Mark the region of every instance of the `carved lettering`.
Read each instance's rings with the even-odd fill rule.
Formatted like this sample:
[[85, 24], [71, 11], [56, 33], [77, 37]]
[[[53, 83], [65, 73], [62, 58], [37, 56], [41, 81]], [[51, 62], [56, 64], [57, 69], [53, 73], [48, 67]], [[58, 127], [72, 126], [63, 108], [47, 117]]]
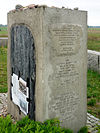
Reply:
[[56, 24], [52, 29], [51, 27], [51, 32], [50, 32], [53, 39], [52, 44], [50, 56], [53, 72], [49, 77], [48, 81], [49, 85], [51, 88], [51, 93], [50, 97], [51, 99], [49, 103], [49, 109], [50, 115], [53, 114], [55, 118], [56, 117], [58, 117], [61, 119], [59, 120], [64, 120], [75, 119], [75, 111], [77, 111], [80, 100], [78, 90], [79, 90], [80, 68], [80, 64], [76, 57], [76, 56], [79, 52], [79, 50], [81, 46], [82, 31], [81, 27], [80, 27], [76, 25], [63, 25], [57, 28]]
[[65, 26], [62, 26], [62, 28], [54, 28], [52, 31], [52, 35], [54, 43], [54, 48], [58, 56], [59, 55], [69, 55], [76, 54], [78, 51], [80, 47], [81, 43], [82, 31], [81, 27], [74, 25], [69, 25]]
[[77, 94], [73, 92], [67, 92], [69, 93], [62, 94], [55, 97], [52, 97], [53, 101], [52, 105], [50, 107], [49, 105], [49, 110], [56, 114], [56, 115], [60, 116], [62, 120], [72, 119], [70, 118], [72, 118], [74, 114], [73, 114], [77, 108], [79, 102], [79, 98]]

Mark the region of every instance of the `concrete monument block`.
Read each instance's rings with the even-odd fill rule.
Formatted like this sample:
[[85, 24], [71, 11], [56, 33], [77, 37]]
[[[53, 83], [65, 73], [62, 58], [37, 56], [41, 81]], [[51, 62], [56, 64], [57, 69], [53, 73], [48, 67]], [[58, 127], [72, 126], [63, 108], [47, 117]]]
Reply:
[[[8, 88], [9, 92], [8, 99], [8, 112], [10, 113], [18, 119], [22, 118], [24, 115], [29, 114], [30, 118], [34, 119], [38, 121], [42, 121], [53, 118], [57, 118], [61, 121], [61, 125], [67, 128], [70, 128], [76, 132], [82, 127], [86, 125], [87, 107], [87, 98], [86, 94], [87, 82], [87, 45], [86, 47], [87, 39], [87, 12], [83, 11], [74, 10], [70, 10], [65, 8], [52, 8], [44, 6], [35, 6], [32, 8], [14, 10], [8, 13], [8, 45]], [[18, 92], [17, 96], [14, 92], [14, 90]], [[16, 99], [12, 96], [16, 95]], [[25, 103], [19, 104], [21, 101]], [[17, 97], [20, 96], [20, 98]]]
[[88, 69], [90, 69], [96, 71], [100, 73], [100, 52], [92, 51], [93, 50], [88, 50]]
[[1, 36], [0, 41], [0, 46], [7, 46], [8, 42], [8, 38], [4, 37], [3, 39]]

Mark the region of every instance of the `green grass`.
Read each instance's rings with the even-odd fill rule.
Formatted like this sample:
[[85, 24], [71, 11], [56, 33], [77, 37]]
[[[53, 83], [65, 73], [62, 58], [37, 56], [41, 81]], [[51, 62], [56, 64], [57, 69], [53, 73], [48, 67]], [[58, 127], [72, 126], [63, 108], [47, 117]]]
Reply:
[[[13, 123], [10, 116], [8, 114], [8, 116], [4, 118], [5, 117], [0, 117], [0, 133], [73, 133], [73, 131], [69, 129], [66, 129], [60, 126], [60, 121], [57, 119], [53, 119], [44, 121], [43, 123], [41, 122], [30, 120], [27, 116], [21, 120], [16, 122], [17, 123]], [[87, 131], [84, 127], [83, 129], [79, 129], [81, 130], [78, 132], [80, 133], [89, 133], [85, 131]], [[80, 131], [84, 131], [82, 132], [80, 132]]]
[[[87, 84], [88, 82], [87, 86], [87, 90], [88, 104], [88, 112], [99, 118], [100, 118], [100, 74], [99, 74], [96, 72], [94, 72], [90, 70], [88, 70], [87, 77], [88, 79]], [[100, 52], [100, 28], [89, 28], [88, 31], [88, 41], [87, 45], [88, 49], [93, 50]]]
[[100, 74], [91, 70], [88, 70], [87, 77], [87, 81], [88, 79], [87, 84], [87, 91], [88, 105], [88, 112], [94, 115], [99, 118], [100, 118]]
[[87, 45], [88, 49], [98, 51], [100, 51], [100, 28], [89, 28], [88, 31], [88, 41]]
[[7, 27], [0, 27], [0, 37], [7, 37], [8, 36]]
[[100, 52], [100, 41], [96, 41], [88, 40], [88, 49], [90, 50], [94, 50]]
[[4, 93], [7, 92], [7, 48], [5, 47], [0, 47], [0, 93]]
[[[27, 116], [23, 118], [19, 121], [12, 122], [11, 116], [9, 115], [8, 115], [5, 117], [1, 116], [0, 119], [0, 133], [73, 133], [73, 131], [71, 130], [60, 126], [60, 122], [57, 118], [46, 120], [43, 122], [42, 122], [31, 120], [27, 117], [29, 116]], [[88, 128], [85, 126], [86, 127], [82, 127], [77, 133], [88, 133]], [[99, 127], [97, 127], [97, 130], [99, 130]]]

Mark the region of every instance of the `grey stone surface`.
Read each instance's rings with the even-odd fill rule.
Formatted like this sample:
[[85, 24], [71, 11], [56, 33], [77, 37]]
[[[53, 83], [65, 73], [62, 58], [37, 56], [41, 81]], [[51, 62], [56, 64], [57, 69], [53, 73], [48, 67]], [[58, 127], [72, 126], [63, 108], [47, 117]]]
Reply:
[[23, 6], [19, 4], [15, 6], [16, 11], [17, 10], [23, 8]]
[[100, 72], [100, 52], [92, 51], [93, 50], [88, 50], [88, 69], [94, 70], [95, 71]]
[[9, 97], [10, 90], [11, 76], [11, 62], [10, 57], [11, 51], [10, 46], [11, 48], [11, 37], [10, 35], [11, 27], [16, 24], [23, 24], [27, 26], [30, 30], [34, 39], [34, 42], [36, 54], [36, 74], [35, 97], [35, 102], [36, 108], [35, 113], [35, 117], [37, 121], [44, 121], [44, 120], [56, 117], [62, 121], [61, 125], [67, 128], [71, 128], [75, 133], [82, 127], [86, 125], [86, 121], [87, 101], [86, 92], [87, 84], [86, 86], [87, 78], [87, 51], [86, 47], [87, 37], [87, 12], [83, 11], [65, 9], [65, 8], [59, 9], [61, 8], [51, 8], [42, 6], [38, 6], [37, 8], [28, 9], [21, 11], [14, 11], [8, 13], [8, 33], [9, 37], [8, 44], [8, 86], [9, 90], [8, 97], [8, 112], [19, 119], [24, 116], [21, 114], [19, 114], [18, 109], [12, 102]]
[[0, 38], [0, 46], [7, 46], [8, 43], [8, 39], [6, 38]]

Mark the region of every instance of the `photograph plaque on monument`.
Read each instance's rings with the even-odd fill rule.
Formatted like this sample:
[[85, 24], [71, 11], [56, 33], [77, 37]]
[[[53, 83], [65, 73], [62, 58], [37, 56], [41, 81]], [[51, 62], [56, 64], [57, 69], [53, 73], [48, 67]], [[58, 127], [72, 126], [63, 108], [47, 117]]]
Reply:
[[29, 96], [29, 88], [27, 87], [27, 83], [21, 78], [20, 77], [18, 81], [18, 76], [17, 75], [13, 73], [12, 78], [12, 90], [11, 88], [12, 92], [12, 101], [18, 106], [19, 106], [20, 109], [26, 116], [28, 112], [28, 107], [29, 101], [28, 103], [27, 99]]

